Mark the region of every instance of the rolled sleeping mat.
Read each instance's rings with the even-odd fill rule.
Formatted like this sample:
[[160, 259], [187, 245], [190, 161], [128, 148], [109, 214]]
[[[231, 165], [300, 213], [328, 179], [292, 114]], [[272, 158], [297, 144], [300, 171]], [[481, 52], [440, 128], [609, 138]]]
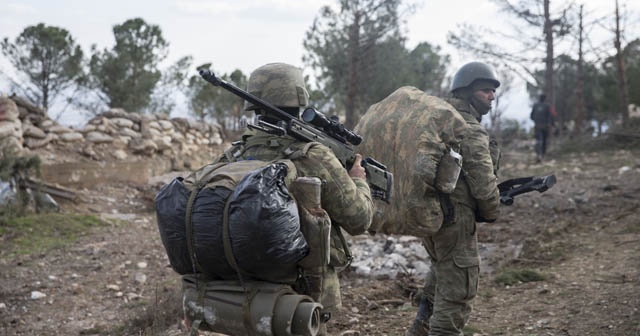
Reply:
[[199, 320], [198, 329], [232, 335], [241, 335], [246, 334], [260, 336], [315, 336], [320, 328], [320, 312], [323, 307], [308, 296], [298, 294], [288, 285], [254, 281], [243, 281], [244, 287], [237, 281], [218, 280], [214, 281], [196, 280], [194, 275], [184, 275], [183, 280], [183, 307], [186, 319], [191, 322]]

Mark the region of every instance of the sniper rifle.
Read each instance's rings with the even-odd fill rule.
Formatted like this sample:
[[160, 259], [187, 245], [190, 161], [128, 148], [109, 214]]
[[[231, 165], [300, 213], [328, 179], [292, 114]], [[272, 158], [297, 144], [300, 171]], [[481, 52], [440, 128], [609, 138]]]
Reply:
[[[278, 117], [286, 123], [285, 127], [280, 127], [261, 121], [256, 125], [251, 126], [257, 128], [264, 127], [282, 134], [288, 134], [299, 140], [307, 142], [316, 141], [330, 148], [344, 167], [349, 171], [355, 160], [356, 153], [354, 147], [360, 144], [362, 140], [361, 136], [345, 127], [334, 117], [328, 118], [322, 113], [312, 108], [305, 109], [301, 115], [302, 119], [297, 118], [266, 101], [227, 82], [208, 70], [202, 68], [199, 73], [205, 80], [215, 86], [219, 86], [239, 97], [261, 108], [266, 112]], [[370, 157], [362, 159], [361, 164], [366, 172], [366, 178], [371, 190], [372, 196], [389, 203], [392, 194], [393, 174], [387, 170], [386, 166]]]
[[507, 205], [512, 205], [514, 201], [515, 196], [533, 191], [537, 191], [541, 193], [546, 191], [556, 183], [556, 177], [552, 173], [551, 175], [541, 176], [535, 176], [509, 179], [497, 185], [500, 193], [500, 203]]

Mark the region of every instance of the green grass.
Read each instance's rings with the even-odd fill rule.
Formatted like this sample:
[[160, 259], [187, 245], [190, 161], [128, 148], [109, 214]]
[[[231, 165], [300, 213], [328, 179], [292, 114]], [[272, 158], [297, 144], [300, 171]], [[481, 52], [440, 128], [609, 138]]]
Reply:
[[495, 277], [495, 282], [502, 285], [506, 285], [511, 286], [520, 283], [532, 282], [537, 281], [541, 281], [545, 280], [545, 276], [537, 271], [528, 269], [517, 269], [507, 268]]
[[0, 217], [0, 240], [3, 246], [3, 254], [6, 253], [22, 255], [27, 254], [41, 254], [53, 249], [61, 248], [74, 242], [91, 228], [103, 226], [107, 226], [107, 223], [94, 216], [88, 215], [49, 213], [47, 214], [34, 214], [18, 217]]

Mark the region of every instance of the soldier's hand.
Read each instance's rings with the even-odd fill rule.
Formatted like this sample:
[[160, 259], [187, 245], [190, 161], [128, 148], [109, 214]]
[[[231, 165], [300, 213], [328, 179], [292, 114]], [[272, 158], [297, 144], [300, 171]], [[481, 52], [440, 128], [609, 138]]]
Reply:
[[364, 167], [361, 165], [362, 161], [362, 157], [360, 154], [356, 154], [354, 162], [352, 167], [350, 171], [349, 172], [349, 176], [353, 178], [357, 178], [366, 179], [366, 173]]

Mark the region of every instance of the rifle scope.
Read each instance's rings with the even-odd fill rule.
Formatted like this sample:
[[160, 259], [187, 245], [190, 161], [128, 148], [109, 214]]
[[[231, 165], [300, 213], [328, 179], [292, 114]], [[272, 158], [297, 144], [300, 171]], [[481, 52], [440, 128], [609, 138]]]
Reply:
[[306, 122], [323, 129], [328, 132], [331, 132], [338, 136], [342, 137], [348, 142], [356, 146], [362, 142], [362, 137], [356, 133], [346, 128], [336, 120], [333, 118], [327, 118], [323, 113], [318, 111], [313, 108], [306, 108], [303, 112], [301, 118]]

